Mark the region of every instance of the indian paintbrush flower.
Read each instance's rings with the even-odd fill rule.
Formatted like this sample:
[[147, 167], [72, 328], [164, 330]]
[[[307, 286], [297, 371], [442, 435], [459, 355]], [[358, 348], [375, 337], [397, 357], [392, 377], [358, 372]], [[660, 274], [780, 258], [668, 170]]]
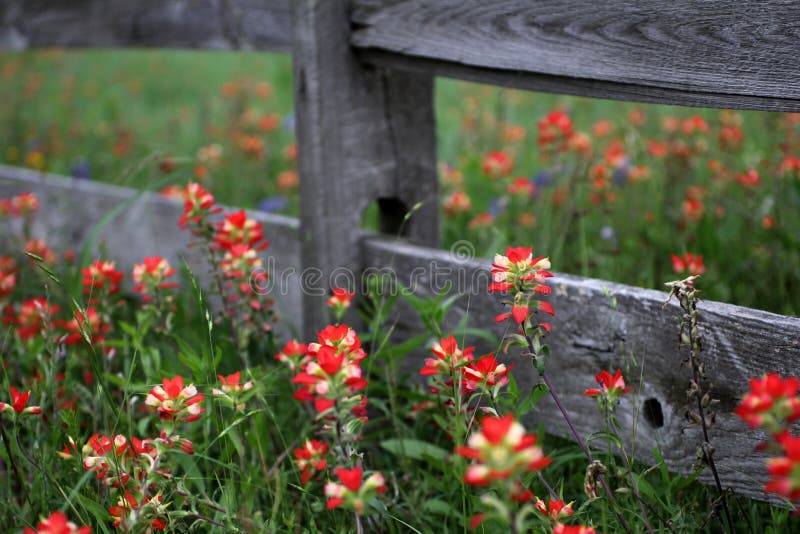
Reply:
[[325, 485], [325, 494], [328, 499], [327, 506], [329, 510], [339, 507], [344, 507], [354, 509], [358, 515], [364, 514], [366, 503], [378, 494], [386, 491], [385, 479], [381, 473], [377, 472], [373, 473], [364, 481], [363, 476], [363, 470], [359, 467], [348, 469], [339, 466], [334, 472], [341, 483], [329, 482]]
[[10, 412], [21, 415], [38, 415], [42, 413], [40, 406], [27, 406], [31, 392], [29, 391], [23, 393], [19, 391], [14, 387], [10, 387], [11, 403], [0, 402], [0, 413], [6, 412]]

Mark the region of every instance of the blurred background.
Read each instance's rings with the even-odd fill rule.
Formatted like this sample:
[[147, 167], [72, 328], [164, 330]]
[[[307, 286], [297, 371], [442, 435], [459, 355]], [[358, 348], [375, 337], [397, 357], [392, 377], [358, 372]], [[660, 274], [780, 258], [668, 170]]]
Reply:
[[[489, 258], [509, 245], [534, 245], [534, 253], [551, 256], [554, 270], [661, 290], [664, 282], [698, 273], [705, 298], [792, 315], [800, 310], [800, 114], [712, 110], [636, 104], [532, 93], [437, 79], [436, 94], [444, 248], [464, 238], [474, 243], [478, 256]], [[265, 53], [169, 51], [82, 51], [42, 50], [0, 54], [0, 162], [57, 174], [174, 194], [174, 188], [192, 180], [205, 184], [221, 203], [294, 216], [299, 211], [290, 56]], [[377, 209], [370, 207], [363, 215], [364, 228], [376, 228]]]

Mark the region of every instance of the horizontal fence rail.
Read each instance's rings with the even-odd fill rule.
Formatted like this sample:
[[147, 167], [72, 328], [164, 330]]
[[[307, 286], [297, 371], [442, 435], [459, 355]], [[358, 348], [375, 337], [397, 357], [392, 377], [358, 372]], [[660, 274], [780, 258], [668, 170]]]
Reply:
[[[39, 197], [40, 207], [33, 230], [34, 237], [46, 239], [49, 245], [60, 252], [70, 248], [79, 256], [83, 246], [89, 243], [92, 251], [91, 260], [96, 259], [102, 250], [102, 258], [116, 261], [117, 267], [129, 273], [134, 263], [141, 263], [144, 256], [164, 256], [179, 271], [184, 256], [197, 276], [202, 278], [207, 269], [198, 253], [189, 247], [191, 241], [189, 232], [180, 229], [177, 224], [183, 212], [183, 203], [153, 193], [141, 192], [128, 188], [58, 176], [0, 164], [0, 198], [5, 198], [27, 191], [33, 192]], [[300, 245], [298, 239], [298, 221], [293, 218], [259, 212], [249, 212], [251, 216], [264, 224], [264, 234], [271, 244], [264, 254], [273, 258], [266, 264], [276, 288], [273, 292], [279, 311], [293, 324], [299, 324], [301, 311], [299, 268]], [[91, 235], [96, 228], [100, 230], [96, 237]], [[0, 243], [6, 241], [0, 235]]]
[[670, 104], [790, 111], [800, 111], [800, 5], [789, 1], [742, 2], [730, 0], [664, 2], [660, 0], [611, 0], [600, 2], [577, 0], [355, 0], [351, 3], [352, 45], [363, 51], [361, 58], [381, 67], [411, 69], [487, 83], [575, 95]]
[[[549, 374], [582, 436], [603, 429], [595, 400], [583, 395], [584, 390], [595, 386], [594, 375], [603, 370], [630, 369], [626, 374], [629, 383], [636, 384], [640, 375], [643, 384], [621, 402], [617, 414], [630, 437], [636, 420], [635, 449], [638, 459], [652, 463], [651, 449], [658, 446], [670, 468], [683, 473], [691, 472], [702, 437], [701, 426], [688, 426], [684, 415], [687, 409], [686, 392], [691, 374], [682, 364], [677, 332], [680, 309], [675, 301], [663, 308], [668, 293], [557, 273], [550, 281], [554, 292], [547, 299], [556, 307], [552, 333], [547, 339], [552, 355], [548, 363]], [[767, 499], [762, 490], [766, 477], [765, 454], [754, 451], [757, 444], [768, 437], [762, 431], [751, 431], [732, 411], [748, 388], [748, 379], [772, 371], [794, 376], [800, 374], [800, 319], [716, 302], [700, 302], [699, 311], [706, 344], [702, 356], [714, 397], [720, 400], [711, 434], [716, 451], [714, 458], [724, 485], [753, 498]], [[381, 238], [369, 238], [362, 242], [365, 273], [386, 277], [397, 276], [398, 287], [406, 287], [419, 296], [434, 296], [449, 287], [449, 294], [462, 294], [448, 316], [451, 328], [467, 315], [469, 327], [490, 328], [501, 337], [508, 322], [497, 326], [494, 317], [501, 311], [500, 298], [487, 292], [490, 262], [462, 257], [466, 250], [438, 251]], [[549, 430], [568, 437], [566, 425], [548, 396], [531, 418], [534, 423], [541, 422]], [[501, 360], [515, 363], [514, 373], [522, 392], [529, 391], [538, 379], [536, 371], [513, 350]], [[399, 336], [418, 334], [422, 327], [414, 311], [400, 299], [396, 328]], [[409, 368], [418, 370], [423, 362], [422, 358]], [[481, 349], [494, 351], [498, 348], [479, 345]], [[711, 482], [708, 470], [700, 477]], [[663, 421], [655, 416], [659, 408]]]
[[291, 38], [289, 0], [137, 0], [133, 1], [73, 0], [56, 2], [44, 0], [4, 0], [0, 5], [0, 49], [18, 49], [52, 47], [147, 47], [267, 50], [284, 51], [289, 49]]

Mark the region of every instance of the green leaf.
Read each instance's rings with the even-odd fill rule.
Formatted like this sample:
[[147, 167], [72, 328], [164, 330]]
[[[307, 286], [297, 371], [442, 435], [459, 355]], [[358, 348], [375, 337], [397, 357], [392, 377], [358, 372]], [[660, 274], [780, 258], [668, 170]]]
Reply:
[[547, 386], [543, 383], [537, 383], [531, 390], [529, 394], [521, 401], [519, 406], [517, 409], [517, 413], [518, 417], [526, 414], [531, 411], [548, 392]]
[[437, 499], [430, 499], [424, 503], [422, 507], [424, 511], [429, 512], [433, 514], [449, 516], [454, 512], [453, 508], [450, 504], [445, 501]]
[[419, 460], [427, 458], [432, 458], [441, 461], [446, 460], [450, 453], [446, 450], [433, 444], [421, 440], [396, 438], [382, 441], [380, 444], [383, 449], [398, 456]]

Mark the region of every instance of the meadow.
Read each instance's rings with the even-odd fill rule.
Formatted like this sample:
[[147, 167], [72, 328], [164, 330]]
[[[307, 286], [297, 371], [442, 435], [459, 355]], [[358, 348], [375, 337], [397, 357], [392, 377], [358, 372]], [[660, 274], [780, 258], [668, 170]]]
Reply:
[[[765, 373], [742, 386], [737, 424], [764, 432], [765, 503], [698, 482], [701, 473], [718, 475], [713, 459], [714, 383], [703, 371], [703, 316], [696, 311], [698, 295], [796, 315], [800, 277], [796, 228], [799, 198], [798, 116], [642, 106], [541, 95], [444, 81], [437, 83], [443, 246], [469, 239], [479, 256], [494, 259], [488, 291], [499, 294], [496, 321], [510, 326], [503, 340], [478, 323], [448, 332], [443, 318], [456, 299], [446, 294], [429, 300], [402, 293], [389, 298], [376, 286], [357, 296], [343, 288], [330, 288], [329, 324], [315, 325], [316, 339], [281, 339], [270, 295], [258, 293], [251, 277], [270, 253], [263, 226], [228, 204], [294, 215], [299, 208], [288, 58], [227, 53], [58, 51], [1, 55], [0, 155], [6, 163], [77, 177], [163, 191], [184, 206], [178, 224], [206, 260], [207, 288], [189, 268], [140, 251], [142, 260], [128, 272], [104, 256], [85, 263], [74, 251], [56, 250], [30, 229], [44, 205], [31, 193], [0, 199], [0, 222], [9, 248], [0, 252], [0, 305], [3, 325], [0, 414], [0, 525], [13, 532], [289, 532], [542, 532], [558, 534], [609, 532], [791, 532], [799, 529], [800, 441], [792, 425], [800, 418], [800, 379]], [[701, 426], [711, 437], [697, 443], [698, 460], [692, 473], [671, 473], [656, 447], [654, 465], [639, 464], [615, 412], [641, 395], [637, 365], [591, 370], [582, 394], [597, 401], [597, 431], [566, 440], [523, 425], [545, 396], [562, 406], [549, 377], [559, 371], [549, 356], [551, 269], [668, 290], [682, 307], [674, 357], [687, 369], [687, 425]], [[411, 339], [395, 340], [392, 313], [402, 298], [418, 313], [427, 331]], [[510, 368], [525, 365], [539, 379], [529, 392], [519, 387]], [[471, 345], [473, 338], [498, 349], [484, 354]], [[420, 364], [411, 370], [403, 361], [412, 353]], [[363, 226], [374, 227], [374, 213], [366, 212]]]
[[[800, 172], [799, 147], [800, 119], [792, 114], [723, 111], [612, 102], [523, 92], [438, 79], [436, 92], [444, 248], [461, 239], [471, 240], [480, 258], [520, 241], [551, 252], [561, 271], [645, 287], [662, 288], [663, 281], [680, 272], [708, 271], [705, 298], [796, 316], [800, 293]], [[221, 203], [296, 215], [298, 208], [289, 57], [271, 54], [120, 51], [53, 51], [0, 55], [0, 95], [7, 104], [0, 112], [0, 158], [5, 162], [89, 179], [153, 189], [196, 179], [214, 191]], [[364, 215], [365, 227], [375, 227], [373, 209]]]

